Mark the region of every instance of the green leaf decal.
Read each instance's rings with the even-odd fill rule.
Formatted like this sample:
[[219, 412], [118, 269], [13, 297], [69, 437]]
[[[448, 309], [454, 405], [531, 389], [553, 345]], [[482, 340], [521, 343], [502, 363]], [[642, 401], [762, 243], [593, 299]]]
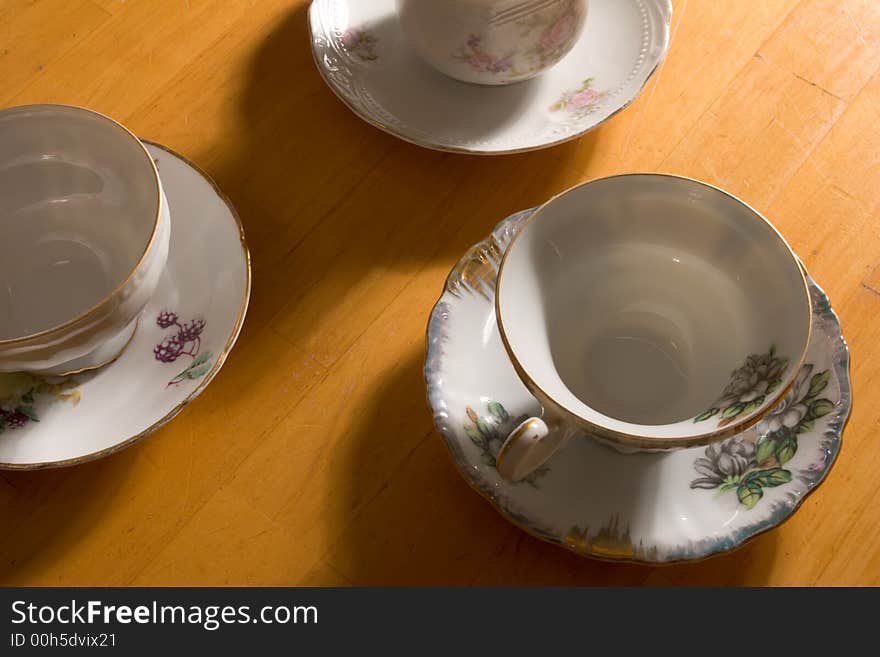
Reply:
[[468, 436], [477, 446], [482, 448], [484, 442], [482, 437], [476, 429], [471, 426], [465, 426], [464, 428], [465, 432]]
[[699, 415], [694, 418], [694, 423], [704, 421], [710, 418], [719, 412], [720, 408], [712, 408], [706, 411], [705, 411]]
[[811, 431], [815, 425], [815, 420], [811, 419], [803, 419], [796, 427], [797, 433], [803, 433]]
[[734, 417], [740, 414], [746, 406], [746, 402], [740, 402], [726, 408], [721, 416], [726, 419]]
[[485, 439], [490, 440], [496, 437], [496, 430], [483, 419], [479, 418], [477, 424], [477, 428], [479, 432]]
[[737, 495], [740, 502], [748, 509], [752, 509], [763, 496], [763, 491], [761, 486], [755, 482], [749, 482], [747, 483], [743, 483], [737, 490]]
[[212, 356], [211, 352], [205, 352], [194, 359], [190, 366], [180, 373], [173, 381], [179, 382], [185, 379], [189, 379], [194, 380], [202, 377], [209, 372], [212, 366], [210, 362]]
[[[466, 418], [462, 425], [463, 430], [479, 450], [482, 463], [493, 468], [497, 468], [496, 455], [498, 445], [493, 441], [499, 441], [507, 435], [499, 435], [500, 427], [512, 417], [500, 402], [483, 399], [482, 404], [486, 410], [479, 415], [471, 406], [466, 406]], [[537, 480], [550, 470], [546, 466], [537, 469], [520, 482], [539, 489]]]
[[814, 375], [811, 380], [809, 392], [807, 396], [808, 399], [815, 397], [827, 386], [830, 376], [830, 370], [825, 371]]
[[744, 485], [750, 484], [755, 482], [755, 481], [760, 475], [762, 471], [758, 470], [752, 470], [745, 475], [742, 479], [741, 484]]
[[791, 472], [782, 468], [773, 468], [767, 470], [759, 471], [757, 477], [755, 477], [754, 482], [764, 487], [774, 487], [785, 484], [790, 482], [792, 478]]
[[809, 406], [811, 418], [818, 418], [828, 414], [834, 409], [834, 403], [824, 397], [813, 401]]
[[210, 371], [211, 367], [211, 363], [206, 363], [199, 366], [188, 369], [186, 373], [186, 377], [190, 379], [198, 379], [202, 377]]
[[764, 396], [762, 396], [746, 404], [744, 411], [746, 413], [750, 413], [753, 411], [758, 409], [763, 404], [764, 400]]
[[39, 422], [39, 417], [34, 407], [29, 404], [21, 405], [17, 410], [29, 418], [32, 422]]
[[778, 446], [776, 452], [776, 457], [779, 464], [782, 465], [791, 460], [797, 451], [798, 445], [797, 440], [793, 435], [787, 434], [781, 441]]
[[719, 493], [723, 493], [735, 488], [739, 485], [739, 482], [734, 480], [727, 481], [719, 487]]
[[497, 419], [499, 423], [504, 423], [509, 419], [509, 415], [502, 405], [498, 401], [489, 402], [488, 407], [489, 412]]
[[782, 378], [777, 378], [777, 379], [771, 382], [768, 387], [766, 394], [770, 394], [776, 390], [782, 382]]
[[777, 446], [775, 440], [769, 437], [762, 440], [757, 447], [756, 460], [759, 465], [775, 455]]

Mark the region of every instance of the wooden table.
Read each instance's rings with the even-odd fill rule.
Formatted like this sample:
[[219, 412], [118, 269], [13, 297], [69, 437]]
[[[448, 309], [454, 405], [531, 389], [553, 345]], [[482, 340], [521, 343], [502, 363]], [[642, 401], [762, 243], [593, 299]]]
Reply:
[[[496, 158], [447, 155], [411, 146], [372, 128], [351, 114], [325, 86], [313, 65], [306, 35], [306, 0], [0, 0], [0, 107], [41, 101], [79, 104], [112, 115], [144, 137], [169, 145], [207, 169], [232, 199], [243, 219], [254, 258], [253, 302], [240, 342], [214, 384], [174, 422], [138, 445], [105, 460], [69, 469], [0, 474], [0, 583], [18, 585], [677, 584], [880, 585], [880, 207], [880, 4], [874, 0], [677, 0], [669, 60], [634, 105], [585, 138], [543, 152]], [[838, 463], [824, 485], [787, 524], [732, 554], [696, 564], [657, 568], [591, 562], [534, 539], [505, 522], [459, 477], [431, 420], [422, 377], [425, 323], [450, 268], [467, 247], [485, 236], [498, 220], [588, 178], [635, 170], [681, 173], [722, 186], [768, 214], [830, 295], [852, 350], [855, 404]]]

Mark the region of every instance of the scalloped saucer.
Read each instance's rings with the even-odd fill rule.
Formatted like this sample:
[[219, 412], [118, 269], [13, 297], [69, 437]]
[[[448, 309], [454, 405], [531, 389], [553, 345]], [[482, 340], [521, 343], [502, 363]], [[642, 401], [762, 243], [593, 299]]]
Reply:
[[530, 478], [514, 484], [502, 479], [493, 467], [502, 440], [518, 422], [540, 410], [516, 374], [502, 345], [495, 318], [493, 301], [498, 264], [510, 240], [531, 210], [504, 219], [488, 239], [470, 249], [452, 271], [428, 324], [425, 376], [435, 421], [462, 476], [506, 518], [531, 534], [589, 557], [656, 564], [699, 559], [731, 550], [792, 516], [807, 495], [822, 483], [841, 448], [841, 434], [851, 406], [848, 350], [837, 319], [823, 291], [809, 278], [814, 309], [813, 333], [806, 362], [795, 385], [781, 404], [758, 426], [715, 445], [664, 453], [623, 454], [585, 438], [575, 439]]
[[35, 469], [73, 465], [103, 457], [123, 449], [163, 426], [204, 390], [223, 365], [239, 334], [247, 309], [251, 285], [250, 258], [239, 219], [230, 203], [206, 174], [180, 156], [160, 145], [144, 142], [156, 161], [171, 209], [172, 231], [168, 261], [156, 292], [140, 318], [134, 337], [118, 359], [98, 371], [61, 378], [36, 377], [25, 374], [0, 375], [0, 469]]
[[314, 60], [326, 83], [353, 112], [369, 123], [411, 143], [437, 150], [489, 155], [527, 151], [548, 147], [579, 137], [626, 107], [637, 97], [667, 54], [672, 7], [670, 0], [590, 0], [586, 29], [574, 48], [558, 65], [534, 79], [505, 87], [489, 87], [466, 84], [446, 77], [422, 62], [405, 41], [397, 19], [394, 0], [313, 0], [308, 14]]

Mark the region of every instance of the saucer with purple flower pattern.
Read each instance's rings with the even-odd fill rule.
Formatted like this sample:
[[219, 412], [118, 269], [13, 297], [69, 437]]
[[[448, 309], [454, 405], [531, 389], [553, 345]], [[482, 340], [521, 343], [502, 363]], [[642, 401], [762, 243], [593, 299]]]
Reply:
[[[582, 136], [632, 103], [664, 60], [670, 42], [671, 0], [590, 0], [585, 29], [570, 52], [551, 69], [530, 80], [505, 86], [474, 85], [454, 80], [423, 63], [402, 35], [393, 0], [313, 0], [308, 14], [314, 63], [330, 88], [359, 117], [374, 126], [411, 143], [436, 150], [487, 155], [523, 152], [552, 146]], [[510, 63], [510, 54], [488, 52], [479, 35], [472, 35], [448, 56], [466, 63], [476, 74], [488, 77], [505, 74]], [[566, 25], [535, 26], [525, 20], [522, 30], [545, 30], [538, 41], [553, 44]]]
[[145, 142], [156, 162], [171, 210], [172, 228], [168, 260], [158, 288], [139, 319], [137, 331], [117, 360], [97, 371], [64, 377], [38, 377], [27, 374], [0, 374], [0, 469], [35, 469], [73, 465], [106, 456], [135, 443], [167, 423], [204, 390], [219, 371], [235, 343], [245, 317], [251, 286], [250, 259], [240, 221], [230, 203], [206, 174], [180, 156], [159, 145]]
[[[838, 321], [825, 294], [808, 275], [813, 310], [811, 339], [807, 357], [794, 384], [784, 398], [757, 426], [712, 445], [670, 452], [625, 454], [588, 439], [572, 440], [536, 472], [516, 484], [502, 478], [495, 469], [495, 458], [507, 434], [524, 419], [540, 413], [537, 404], [517, 375], [502, 344], [495, 317], [494, 295], [498, 268], [507, 246], [531, 211], [525, 211], [500, 222], [489, 238], [471, 248], [449, 274], [444, 292], [431, 314], [427, 336], [426, 382], [436, 424], [462, 477], [507, 519], [533, 535], [586, 556], [652, 564], [694, 560], [731, 550], [788, 519], [824, 480], [840, 451], [842, 432], [851, 407], [849, 355]], [[754, 356], [733, 374], [736, 380], [756, 382], [775, 355]]]

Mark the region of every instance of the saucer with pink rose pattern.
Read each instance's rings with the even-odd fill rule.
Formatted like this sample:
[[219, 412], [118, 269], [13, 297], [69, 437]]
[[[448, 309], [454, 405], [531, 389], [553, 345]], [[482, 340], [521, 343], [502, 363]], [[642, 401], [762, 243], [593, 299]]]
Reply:
[[[370, 124], [411, 143], [436, 150], [487, 155], [521, 152], [545, 148], [574, 139], [603, 123], [635, 100], [665, 57], [669, 44], [672, 7], [670, 0], [590, 0], [585, 29], [570, 53], [550, 70], [530, 80], [506, 86], [478, 86], [451, 79], [423, 63], [408, 44], [400, 28], [394, 0], [313, 0], [308, 14], [314, 62], [329, 87], [357, 115]], [[471, 40], [449, 56], [465, 59], [474, 67], [486, 67], [486, 54], [479, 51]]]

